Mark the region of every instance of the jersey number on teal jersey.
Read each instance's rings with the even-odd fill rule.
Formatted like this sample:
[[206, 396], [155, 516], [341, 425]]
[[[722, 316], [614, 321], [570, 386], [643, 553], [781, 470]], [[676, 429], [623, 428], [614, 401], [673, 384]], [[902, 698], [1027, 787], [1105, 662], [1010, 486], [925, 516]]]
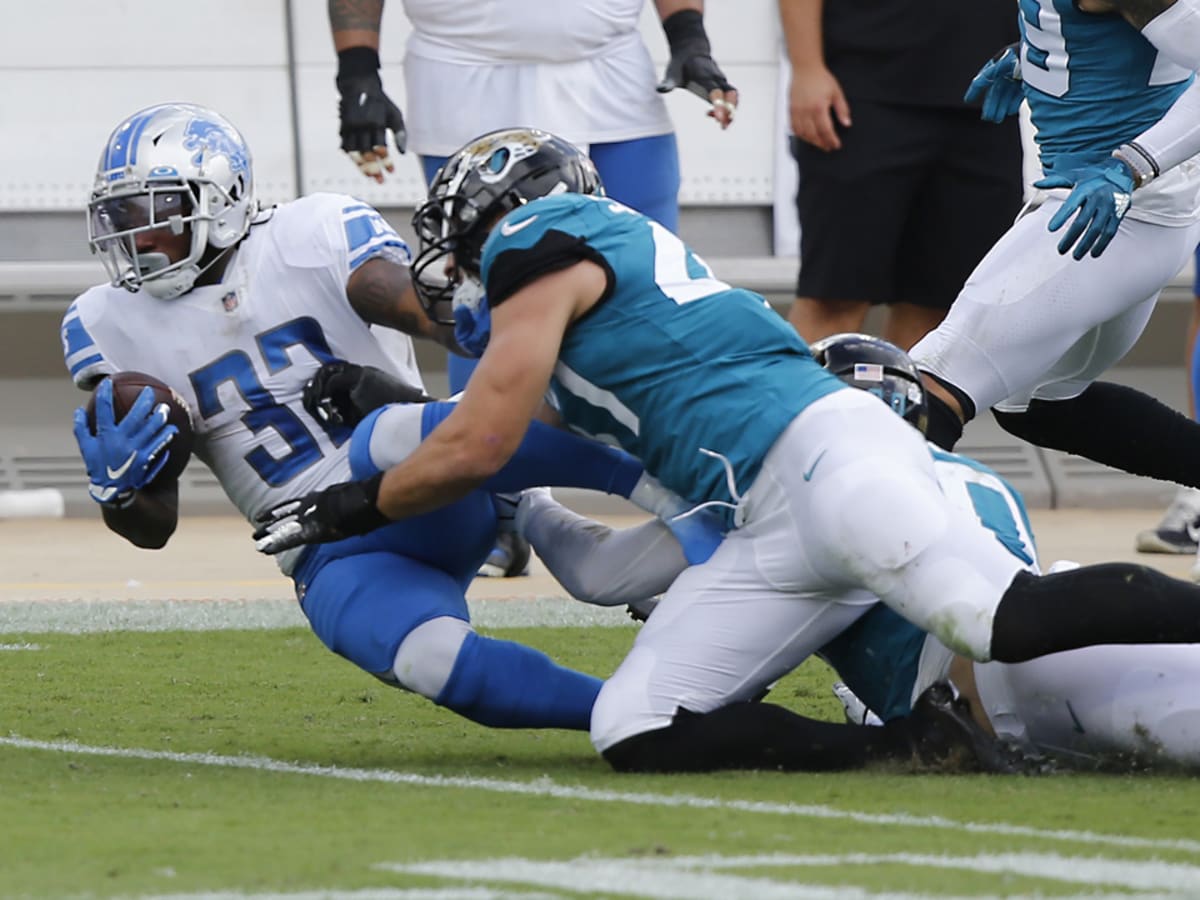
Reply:
[[1048, 13], [1034, 0], [1019, 0], [1020, 11], [1025, 24], [1021, 76], [1026, 83], [1037, 90], [1055, 97], [1062, 97], [1067, 93], [1069, 86], [1069, 60], [1060, 16]]
[[677, 304], [682, 305], [719, 292], [731, 290], [729, 285], [715, 278], [709, 266], [677, 237], [659, 223], [649, 220], [655, 251], [655, 281], [664, 294]]

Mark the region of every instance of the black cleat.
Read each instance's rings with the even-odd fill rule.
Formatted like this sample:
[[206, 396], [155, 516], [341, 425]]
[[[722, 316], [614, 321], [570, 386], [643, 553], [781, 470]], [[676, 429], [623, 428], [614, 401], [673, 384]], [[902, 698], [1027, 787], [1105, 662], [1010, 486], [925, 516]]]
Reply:
[[911, 732], [910, 738], [914, 762], [919, 769], [955, 773], [978, 772], [1009, 774], [1021, 772], [1024, 768], [1014, 756], [1013, 751], [988, 734], [972, 717], [969, 702], [957, 697], [949, 684], [939, 681], [926, 689], [918, 698], [909, 717]]
[[528, 575], [531, 556], [531, 546], [525, 538], [513, 531], [501, 531], [497, 536], [496, 544], [487, 559], [478, 571], [478, 575], [484, 577], [500, 577], [507, 578]]

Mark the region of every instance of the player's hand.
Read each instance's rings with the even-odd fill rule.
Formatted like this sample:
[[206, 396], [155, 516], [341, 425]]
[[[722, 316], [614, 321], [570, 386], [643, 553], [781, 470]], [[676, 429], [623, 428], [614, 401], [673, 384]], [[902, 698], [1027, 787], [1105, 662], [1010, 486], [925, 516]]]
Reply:
[[424, 403], [434, 399], [423, 391], [380, 369], [337, 360], [323, 365], [305, 385], [302, 400], [305, 410], [316, 419], [327, 425], [355, 426], [372, 411], [390, 403]]
[[154, 391], [148, 386], [143, 388], [137, 399], [120, 421], [115, 421], [112, 380], [105, 378], [95, 390], [95, 435], [88, 426], [86, 409], [78, 407], [74, 414], [74, 432], [89, 478], [89, 494], [99, 504], [121, 508], [132, 501], [134, 492], [150, 483], [168, 461], [168, 445], [179, 429], [168, 423], [169, 410], [165, 403], [155, 404]]
[[402, 154], [406, 148], [406, 129], [401, 109], [384, 93], [378, 71], [359, 74], [339, 74], [336, 83], [340, 95], [339, 106], [341, 147], [365, 175], [381, 184], [384, 180], [383, 170], [393, 174], [395, 167], [389, 154], [387, 132], [392, 132], [397, 151]]
[[1120, 223], [1129, 208], [1134, 187], [1134, 173], [1127, 164], [1116, 158], [1108, 158], [1101, 163], [1047, 176], [1034, 184], [1039, 189], [1073, 188], [1063, 205], [1050, 220], [1048, 227], [1051, 232], [1057, 231], [1074, 218], [1058, 245], [1059, 254], [1065, 254], [1073, 247], [1073, 258], [1080, 261], [1088, 252], [1094, 259], [1101, 255], [1116, 233]]
[[815, 65], [793, 71], [789, 91], [789, 114], [793, 134], [800, 140], [827, 152], [841, 149], [842, 143], [836, 127], [848, 128], [852, 125], [850, 105], [836, 77], [823, 65]]
[[663, 23], [671, 54], [664, 76], [657, 88], [658, 92], [665, 93], [677, 88], [682, 88], [710, 102], [711, 106], [708, 115], [716, 120], [723, 129], [731, 125], [738, 101], [738, 94], [711, 56], [711, 46], [704, 28], [702, 15], [696, 10], [683, 10], [670, 15]]
[[257, 529], [253, 535], [256, 549], [270, 556], [305, 544], [332, 542], [367, 533], [391, 521], [381, 513], [376, 505], [383, 472], [366, 481], [339, 483], [296, 499], [283, 502], [256, 516]]
[[967, 103], [982, 100], [981, 119], [998, 123], [1017, 113], [1024, 98], [1023, 82], [1020, 71], [1019, 44], [1011, 44], [984, 65], [969, 85], [964, 98]]

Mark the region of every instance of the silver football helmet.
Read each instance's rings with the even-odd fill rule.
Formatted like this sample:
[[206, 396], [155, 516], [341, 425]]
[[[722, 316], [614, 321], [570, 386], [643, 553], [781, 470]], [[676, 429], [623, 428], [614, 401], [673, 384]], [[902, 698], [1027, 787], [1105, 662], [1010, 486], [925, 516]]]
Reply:
[[[238, 130], [220, 114], [199, 105], [171, 103], [145, 108], [123, 121], [111, 134], [101, 154], [88, 209], [89, 245], [102, 259], [113, 285], [136, 291], [142, 288], [159, 299], [172, 299], [190, 290], [211, 259], [202, 266], [201, 260], [209, 247], [219, 250], [232, 247], [245, 236], [257, 211], [250, 151]], [[175, 235], [190, 234], [189, 249], [185, 257], [174, 261], [162, 252], [138, 252], [138, 234], [165, 227]]]

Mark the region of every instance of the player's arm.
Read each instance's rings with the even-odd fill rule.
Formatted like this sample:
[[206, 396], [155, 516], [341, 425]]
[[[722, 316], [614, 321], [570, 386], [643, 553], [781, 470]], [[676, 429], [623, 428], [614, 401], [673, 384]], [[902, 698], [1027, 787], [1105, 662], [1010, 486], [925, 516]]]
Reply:
[[405, 153], [407, 134], [401, 110], [384, 91], [379, 74], [380, 30], [384, 0], [328, 0], [328, 13], [333, 41], [338, 60], [336, 84], [340, 96], [339, 113], [342, 148], [365, 175], [380, 183], [384, 182], [384, 171], [394, 172], [394, 164], [389, 154], [387, 134], [390, 129], [398, 152]]
[[1142, 33], [1161, 53], [1179, 65], [1192, 70], [1200, 70], [1200, 0], [1077, 0], [1078, 8], [1085, 12], [1099, 14], [1118, 13]]
[[738, 100], [738, 92], [728, 81], [712, 57], [710, 44], [703, 22], [704, 0], [654, 0], [669, 45], [670, 57], [664, 77], [657, 88], [661, 94], [680, 86], [712, 104], [708, 114], [725, 129], [732, 123]]
[[148, 549], [160, 549], [165, 546], [177, 527], [179, 479], [160, 479], [151, 485], [136, 491], [127, 506], [102, 505], [102, 518], [108, 528], [139, 548]]
[[500, 470], [516, 451], [542, 401], [557, 359], [562, 338], [574, 315], [573, 298], [590, 290], [599, 298], [605, 287], [605, 273], [594, 263], [584, 262], [545, 275], [519, 289], [491, 311], [492, 325], [490, 343], [455, 409], [404, 463], [385, 474], [380, 489], [377, 507], [388, 518], [397, 519], [423, 513], [465, 495]]
[[423, 337], [436, 341], [455, 353], [462, 354], [454, 338], [453, 327], [434, 323], [424, 312], [414, 291], [409, 267], [384, 256], [378, 256], [363, 263], [352, 272], [346, 284], [347, 296], [352, 307], [364, 321], [392, 328], [416, 337]]
[[1162, 174], [1200, 153], [1200, 78], [1196, 78], [1160, 119], [1134, 139], [1115, 149], [1110, 157], [1100, 163], [1043, 177], [1034, 186], [1043, 189], [1072, 188], [1070, 195], [1047, 224], [1052, 232], [1070, 223], [1058, 245], [1059, 253], [1071, 251], [1077, 260], [1088, 254], [1097, 258], [1109, 244], [1130, 205], [1134, 191], [1145, 187]]
[[536, 411], [540, 408], [568, 325], [598, 301], [607, 287], [606, 273], [595, 263], [583, 261], [539, 277], [510, 293], [491, 313], [492, 323], [490, 343], [455, 409], [402, 463], [366, 481], [341, 484], [277, 506], [258, 517], [261, 525], [255, 536], [258, 550], [275, 554], [303, 543], [324, 542], [370, 531], [393, 520], [425, 513], [459, 499], [497, 473], [518, 448]]
[[779, 0], [779, 10], [791, 72], [789, 91], [789, 113], [792, 132], [796, 137], [822, 150], [829, 151], [840, 149], [841, 143], [834, 120], [843, 127], [851, 126], [850, 107], [839, 83], [825, 64], [822, 31], [824, 0]]
[[178, 478], [157, 478], [167, 462], [170, 442], [179, 429], [169, 423], [165, 404], [155, 402], [155, 396], [149, 387], [145, 388], [127, 412], [118, 421], [113, 407], [113, 380], [106, 377], [94, 391], [94, 424], [89, 424], [87, 412], [82, 406], [74, 412], [73, 429], [89, 479], [89, 495], [100, 505], [106, 526], [138, 547], [157, 550], [165, 545], [173, 533], [178, 521]]

